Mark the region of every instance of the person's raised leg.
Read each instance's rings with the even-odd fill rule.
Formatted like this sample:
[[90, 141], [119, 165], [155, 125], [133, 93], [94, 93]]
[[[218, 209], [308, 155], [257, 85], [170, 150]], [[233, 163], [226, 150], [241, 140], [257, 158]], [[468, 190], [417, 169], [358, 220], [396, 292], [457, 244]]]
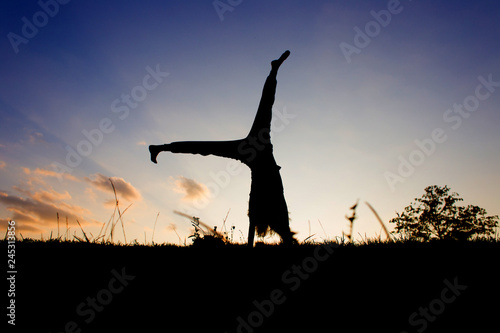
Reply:
[[271, 74], [275, 74], [273, 75], [276, 76], [278, 70], [282, 63], [287, 59], [290, 54], [290, 51], [288, 50], [281, 55], [279, 59], [275, 60], [272, 61], [271, 64], [272, 67]]
[[[248, 136], [251, 137], [258, 138], [269, 137], [272, 118], [272, 107], [274, 103], [277, 83], [276, 77], [279, 68], [283, 62], [287, 59], [291, 51], [287, 51], [282, 54], [280, 58], [271, 62], [272, 69], [265, 82], [261, 98], [255, 119], [254, 120], [253, 124]], [[262, 142], [266, 144], [270, 142]]]

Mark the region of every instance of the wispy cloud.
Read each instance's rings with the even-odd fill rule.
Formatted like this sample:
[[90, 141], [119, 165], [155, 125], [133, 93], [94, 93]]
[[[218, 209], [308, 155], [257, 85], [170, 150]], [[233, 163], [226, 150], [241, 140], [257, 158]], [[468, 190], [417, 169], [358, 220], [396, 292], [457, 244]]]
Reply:
[[0, 161], [0, 170], [4, 168], [5, 168], [6, 164], [6, 162], [2, 161]]
[[47, 177], [52, 177], [57, 178], [61, 177], [64, 179], [77, 182], [80, 182], [80, 179], [68, 173], [58, 173], [54, 171], [45, 169], [37, 168], [33, 171], [34, 174]]
[[181, 176], [178, 176], [174, 183], [174, 190], [175, 192], [184, 194], [183, 200], [187, 200], [189, 201], [197, 199], [207, 195], [209, 191], [207, 187], [203, 184], [196, 181], [192, 179]]
[[145, 146], [148, 144], [144, 141], [140, 141], [136, 143], [138, 144], [137, 145], [141, 146]]
[[43, 134], [39, 132], [33, 132], [28, 135], [29, 141], [29, 143], [33, 144], [38, 143], [45, 143], [45, 141], [43, 137]]
[[38, 201], [53, 202], [57, 201], [70, 200], [71, 196], [68, 191], [63, 192], [65, 193], [60, 193], [52, 189], [49, 191], [41, 190], [41, 191], [34, 193], [32, 197], [36, 200]]
[[102, 191], [112, 193], [113, 191], [111, 184], [109, 179], [111, 179], [115, 187], [118, 197], [130, 201], [138, 201], [142, 200], [140, 192], [131, 184], [120, 177], [108, 177], [99, 173], [92, 175], [93, 178], [85, 177], [84, 179], [91, 184], [96, 188]]
[[96, 201], [97, 196], [96, 194], [91, 187], [87, 187], [84, 192], [86, 197], [90, 199], [94, 202]]

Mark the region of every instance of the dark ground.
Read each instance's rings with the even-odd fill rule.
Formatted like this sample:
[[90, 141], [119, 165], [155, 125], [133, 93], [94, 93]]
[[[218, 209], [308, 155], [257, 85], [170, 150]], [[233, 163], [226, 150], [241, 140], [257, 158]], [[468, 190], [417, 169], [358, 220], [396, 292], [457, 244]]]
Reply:
[[[500, 325], [499, 287], [500, 277], [499, 266], [500, 244], [489, 242], [449, 243], [405, 243], [334, 247], [303, 245], [293, 248], [266, 246], [250, 249], [240, 246], [218, 248], [119, 246], [80, 243], [30, 242], [16, 243], [16, 330], [26, 332], [317, 332], [495, 332]], [[6, 242], [1, 243], [6, 252]], [[408, 320], [413, 313], [413, 322]]]

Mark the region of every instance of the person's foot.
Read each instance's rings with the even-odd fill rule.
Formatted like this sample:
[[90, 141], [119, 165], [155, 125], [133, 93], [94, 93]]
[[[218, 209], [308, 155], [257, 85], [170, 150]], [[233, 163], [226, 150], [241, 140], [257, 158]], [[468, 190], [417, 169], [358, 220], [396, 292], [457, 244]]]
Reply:
[[159, 148], [159, 146], [151, 145], [149, 146], [149, 150], [151, 157], [151, 161], [156, 164], [157, 164], [157, 155], [162, 151]]
[[290, 55], [290, 51], [288, 50], [282, 54], [280, 58], [271, 62], [272, 68], [273, 70], [277, 70], [281, 65], [288, 57]]
[[290, 233], [284, 236], [285, 237], [281, 236], [283, 246], [288, 247], [294, 246], [298, 245], [298, 241], [292, 236], [296, 233], [292, 232], [290, 232]]
[[280, 232], [276, 231], [280, 236], [281, 238], [281, 243], [285, 246], [291, 246], [298, 245], [298, 243], [296, 239], [294, 238], [295, 232], [291, 231], [288, 226], [288, 228], [285, 229], [287, 230], [280, 230]]

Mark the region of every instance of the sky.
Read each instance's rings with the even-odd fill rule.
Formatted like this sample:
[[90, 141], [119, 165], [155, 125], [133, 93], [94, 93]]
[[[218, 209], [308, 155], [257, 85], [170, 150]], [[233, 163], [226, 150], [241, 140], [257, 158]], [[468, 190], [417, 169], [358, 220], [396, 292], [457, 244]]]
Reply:
[[8, 1], [0, 4], [0, 71], [2, 83], [0, 90], [0, 232], [5, 232], [7, 221], [13, 218], [22, 237], [45, 238], [57, 235], [59, 214], [59, 234], [82, 237], [81, 228], [96, 238], [108, 221], [118, 222], [115, 199], [110, 179], [115, 187], [123, 223], [119, 222], [114, 233], [114, 241], [188, 243], [193, 230], [189, 219], [174, 212], [196, 217], [210, 226], [235, 226], [234, 241], [246, 241], [248, 230], [248, 200], [251, 171], [242, 164], [213, 156], [161, 153], [156, 166], [149, 161], [148, 145], [191, 140], [231, 140], [245, 137], [252, 123], [271, 61], [290, 49], [291, 55], [280, 68], [271, 133], [275, 156], [281, 170], [292, 227], [298, 238], [331, 239], [349, 232], [349, 208], [359, 200], [354, 227], [355, 238], [386, 236], [365, 201], [372, 205], [390, 230], [394, 226], [388, 222], [432, 185], [448, 186], [464, 199], [463, 203], [484, 207], [489, 215], [500, 215], [500, 130], [500, 2], [491, 0], [467, 1], [317, 1], [235, 0], [209, 1]]

